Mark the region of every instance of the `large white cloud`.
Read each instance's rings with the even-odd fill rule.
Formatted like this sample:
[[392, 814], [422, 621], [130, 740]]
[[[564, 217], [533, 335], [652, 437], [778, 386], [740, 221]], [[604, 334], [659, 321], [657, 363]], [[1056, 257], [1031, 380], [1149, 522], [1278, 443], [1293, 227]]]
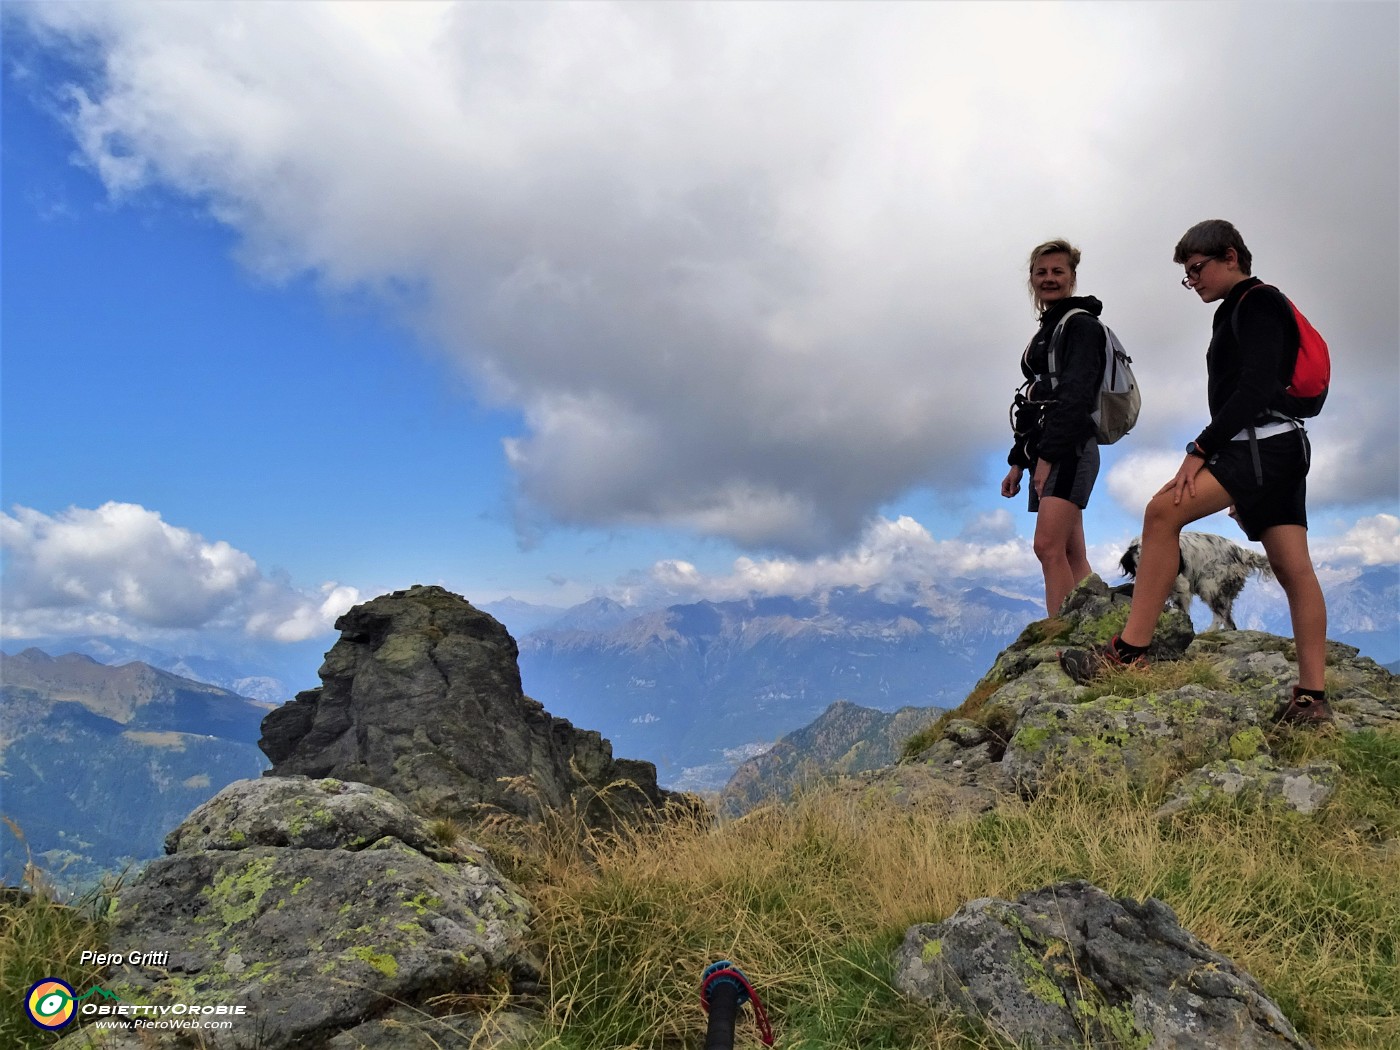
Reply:
[[[1040, 571], [1029, 540], [1016, 535], [1005, 510], [978, 521], [960, 537], [939, 540], [924, 525], [906, 515], [893, 520], [879, 516], [868, 523], [859, 540], [838, 553], [811, 557], [737, 558], [727, 572], [708, 572], [685, 560], [668, 558], [622, 580], [612, 591], [613, 597], [628, 604], [645, 605], [700, 601], [728, 601], [760, 597], [817, 595], [834, 588], [871, 588], [893, 594], [917, 593], [930, 585], [995, 584], [1033, 598], [1039, 597]], [[1400, 517], [1381, 513], [1360, 520], [1340, 536], [1313, 540], [1312, 551], [1320, 576], [1331, 583], [1349, 580], [1368, 567], [1400, 565]], [[1115, 584], [1121, 577], [1118, 564], [1129, 537], [1123, 536], [1090, 547], [1090, 562], [1105, 580]], [[1246, 542], [1232, 524], [1231, 537]], [[1281, 594], [1273, 594], [1274, 605], [1281, 601]]]
[[336, 618], [359, 600], [356, 589], [329, 582], [311, 594], [264, 574], [250, 556], [222, 541], [208, 541], [200, 535], [165, 522], [158, 513], [134, 504], [110, 502], [94, 509], [74, 508], [53, 516], [17, 506], [13, 515], [0, 512], [0, 545], [5, 557], [4, 637], [19, 638], [52, 635], [111, 634], [140, 639], [161, 632], [224, 628], [280, 642], [297, 642], [329, 632]]
[[840, 553], [806, 559], [789, 557], [737, 558], [728, 574], [707, 574], [683, 559], [657, 562], [647, 572], [625, 582], [618, 595], [625, 600], [640, 603], [710, 600], [717, 601], [776, 596], [807, 596], [835, 588], [873, 588], [895, 592], [916, 591], [929, 584], [948, 585], [961, 580], [993, 579], [1021, 582], [1039, 580], [1039, 570], [1028, 541], [1014, 536], [1000, 520], [984, 523], [983, 535], [940, 540], [914, 519], [904, 516], [895, 519], [877, 518], [869, 523], [859, 541]]
[[1353, 568], [1400, 564], [1400, 516], [1380, 513], [1360, 520], [1340, 537], [1314, 541], [1312, 545], [1314, 557], [1338, 568]]
[[506, 448], [525, 508], [561, 522], [684, 526], [752, 546], [812, 553], [856, 541], [872, 512], [915, 484], [952, 492], [977, 481], [988, 449], [1002, 445], [1017, 353], [1032, 325], [1020, 274], [1029, 245], [1062, 233], [1084, 244], [1082, 290], [1102, 295], [1148, 392], [1138, 448], [1175, 449], [1204, 423], [1203, 352], [1210, 312], [1176, 287], [1170, 247], [1191, 222], [1221, 214], [1240, 223], [1264, 275], [1286, 286], [1338, 349], [1337, 385], [1317, 438], [1369, 452], [1333, 456], [1319, 495], [1341, 502], [1395, 497], [1400, 466], [1394, 275], [1397, 270], [1397, 12], [1394, 5], [1286, 5], [1271, 9], [1266, 33], [1251, 6], [970, 4], [7, 4], [44, 44], [65, 50], [77, 65], [64, 108], [84, 156], [115, 195], [156, 184], [195, 198], [241, 234], [247, 263], [273, 277], [315, 272], [330, 288], [366, 287], [384, 294], [478, 379], [482, 394], [520, 406], [528, 428]]

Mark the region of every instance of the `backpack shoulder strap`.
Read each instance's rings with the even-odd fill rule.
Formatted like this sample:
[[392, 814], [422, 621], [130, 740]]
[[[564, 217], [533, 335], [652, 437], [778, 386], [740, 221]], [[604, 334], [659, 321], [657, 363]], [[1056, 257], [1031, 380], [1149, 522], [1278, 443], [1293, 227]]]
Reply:
[[1088, 310], [1081, 308], [1074, 308], [1066, 312], [1058, 322], [1050, 337], [1047, 353], [1047, 375], [1051, 380], [1053, 386], [1056, 382], [1060, 371], [1057, 365], [1056, 350], [1067, 322], [1074, 316], [1078, 314], [1084, 314], [1093, 317]]

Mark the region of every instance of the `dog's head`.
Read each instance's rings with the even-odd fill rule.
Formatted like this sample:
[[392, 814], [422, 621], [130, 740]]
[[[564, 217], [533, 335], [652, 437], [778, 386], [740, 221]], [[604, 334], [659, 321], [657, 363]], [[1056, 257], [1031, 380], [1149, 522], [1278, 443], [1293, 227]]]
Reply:
[[[1120, 560], [1120, 570], [1123, 575], [1135, 579], [1141, 552], [1141, 536], [1133, 540]], [[1184, 546], [1180, 557], [1178, 571], [1179, 575], [1187, 575], [1187, 561]]]
[[1134, 539], [1120, 560], [1120, 568], [1123, 575], [1135, 579], [1141, 548], [1141, 539]]

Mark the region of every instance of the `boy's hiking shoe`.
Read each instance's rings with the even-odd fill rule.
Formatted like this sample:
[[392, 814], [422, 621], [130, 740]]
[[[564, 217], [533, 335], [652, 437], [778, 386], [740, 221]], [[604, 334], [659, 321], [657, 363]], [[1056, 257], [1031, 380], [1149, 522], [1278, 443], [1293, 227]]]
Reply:
[[1093, 680], [1110, 671], [1131, 667], [1146, 668], [1148, 661], [1145, 653], [1126, 659], [1117, 650], [1118, 635], [1105, 645], [1087, 649], [1068, 649], [1059, 653], [1060, 666], [1073, 681], [1081, 685]]
[[1293, 689], [1292, 699], [1282, 709], [1276, 718], [1277, 724], [1291, 724], [1303, 726], [1327, 724], [1335, 719], [1326, 698], [1319, 699], [1302, 692], [1296, 685]]

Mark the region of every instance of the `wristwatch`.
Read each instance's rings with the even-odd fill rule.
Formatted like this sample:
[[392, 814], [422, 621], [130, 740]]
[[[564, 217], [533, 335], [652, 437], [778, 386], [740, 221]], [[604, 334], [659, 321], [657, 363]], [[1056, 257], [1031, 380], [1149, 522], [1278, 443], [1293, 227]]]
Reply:
[[1203, 459], [1207, 458], [1206, 452], [1198, 446], [1194, 440], [1187, 443], [1185, 450], [1188, 455], [1196, 456]]

